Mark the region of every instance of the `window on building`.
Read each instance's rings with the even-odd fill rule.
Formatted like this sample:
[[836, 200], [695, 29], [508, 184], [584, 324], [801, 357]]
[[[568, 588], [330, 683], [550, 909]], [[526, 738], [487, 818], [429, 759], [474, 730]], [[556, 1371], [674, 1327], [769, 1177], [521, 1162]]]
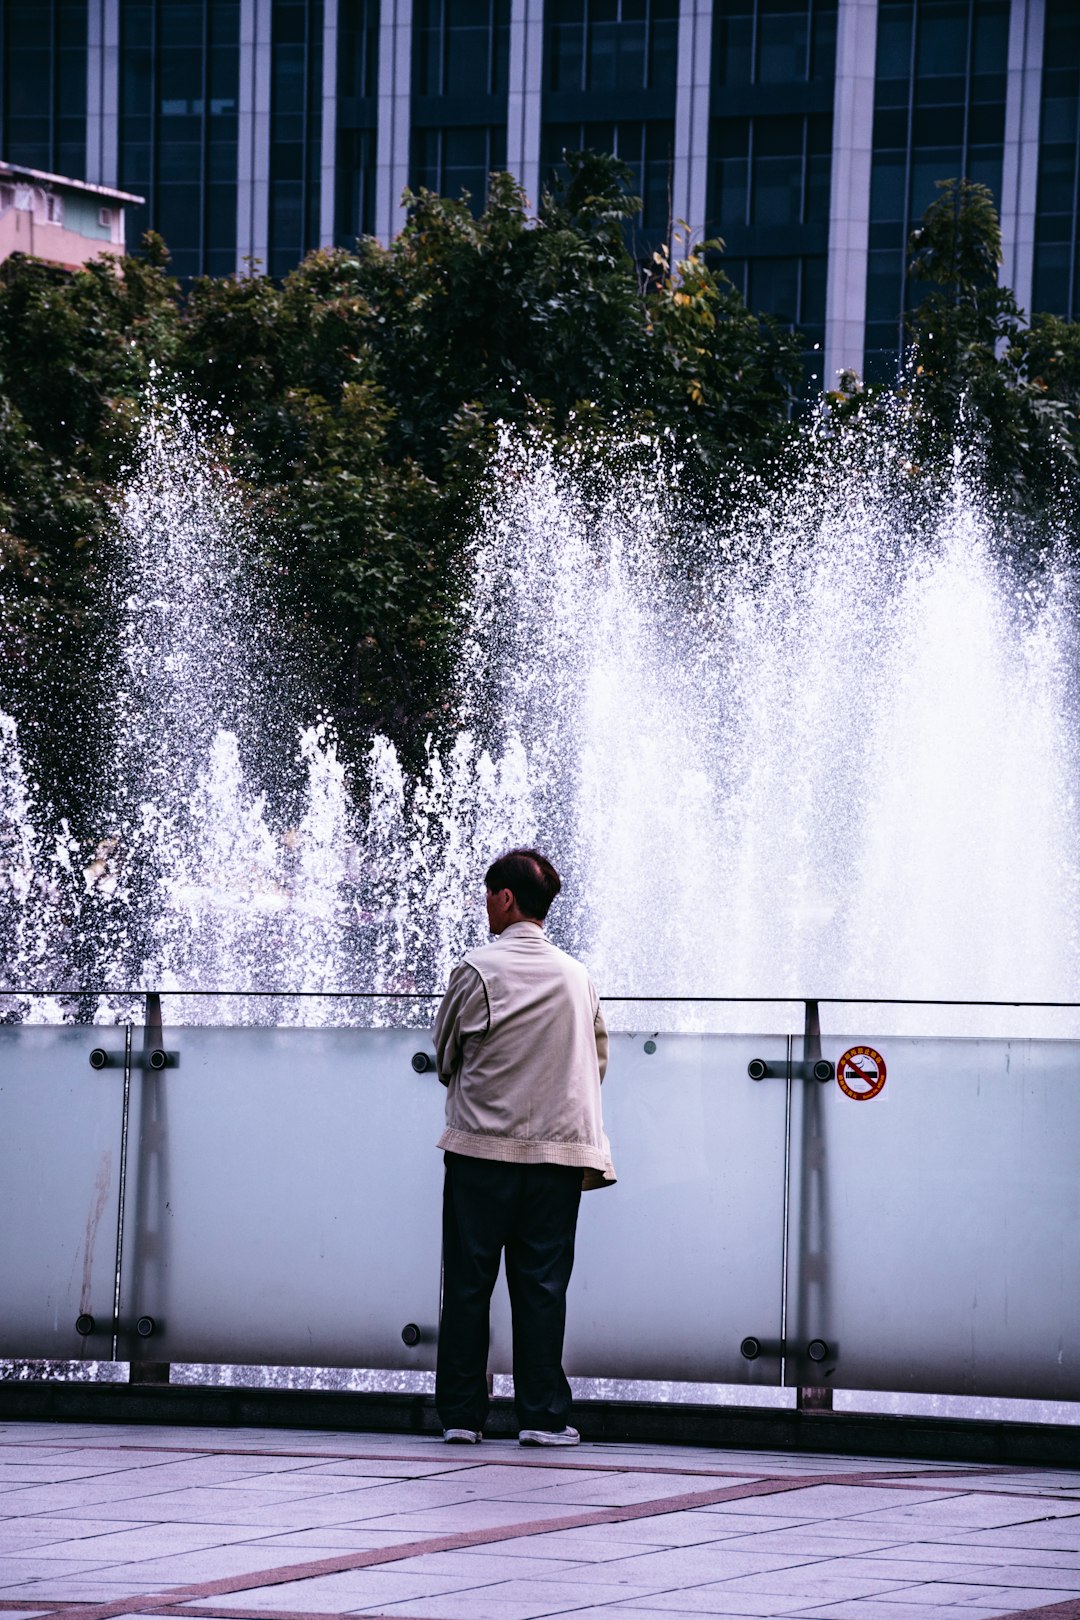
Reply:
[[541, 158], [542, 171], [548, 186], [565, 171], [564, 152], [588, 150], [613, 154], [632, 170], [627, 192], [641, 197], [643, 206], [636, 220], [636, 234], [643, 237], [641, 244], [643, 250], [665, 239], [669, 227], [674, 145], [674, 120], [629, 121], [623, 120], [603, 123], [584, 122], [546, 125], [543, 131]]
[[489, 172], [506, 167], [506, 126], [509, 61], [510, 0], [414, 0], [412, 133], [410, 155], [410, 184], [456, 198], [466, 191], [472, 212], [479, 215], [486, 203]]
[[644, 259], [669, 235], [673, 165], [678, 42], [678, 0], [548, 0], [545, 12], [545, 52], [541, 158], [541, 183], [550, 186], [564, 170], [564, 152], [588, 150], [612, 154], [629, 167], [628, 192], [642, 198], [642, 210], [628, 226], [628, 244], [634, 255]]
[[937, 181], [961, 177], [989, 185], [1000, 205], [1009, 9], [1008, 0], [882, 0], [879, 8], [870, 210], [870, 229], [867, 300], [866, 374], [873, 381], [891, 380], [905, 344], [904, 313], [922, 297], [918, 283], [907, 282], [907, 239], [936, 194]]
[[474, 214], [481, 212], [486, 198], [488, 177], [493, 170], [504, 169], [506, 165], [506, 133], [504, 125], [492, 126], [424, 128], [413, 130], [411, 164], [414, 188], [425, 188], [441, 195], [457, 199], [466, 191]]
[[508, 72], [510, 13], [509, 0], [416, 0], [413, 17], [413, 89], [415, 96], [432, 97], [506, 94]]
[[711, 138], [711, 193], [709, 203], [710, 232], [723, 236], [734, 227], [827, 224], [831, 165], [831, 115], [819, 114], [715, 118]]
[[[720, 264], [751, 307], [804, 334], [806, 389], [815, 393], [821, 382], [831, 170], [832, 114], [838, 0], [716, 0], [713, 35], [713, 64], [706, 235], [723, 239], [727, 250]], [[784, 89], [792, 91], [786, 111]]]
[[0, 152], [9, 162], [85, 179], [86, 154], [87, 10], [85, 0], [0, 0]]
[[547, 89], [556, 92], [579, 91], [673, 90], [676, 83], [678, 18], [678, 0], [549, 0], [548, 17]]
[[719, 0], [714, 13], [713, 54], [713, 87], [722, 88], [821, 82], [833, 83], [837, 21], [837, 0]]
[[128, 213], [129, 244], [135, 246], [146, 229], [159, 231], [172, 253], [172, 271], [183, 277], [230, 274], [235, 268], [236, 248], [239, 39], [240, 0], [120, 0], [120, 83], [119, 186], [147, 197], [147, 206]]
[[1072, 0], [1046, 0], [1043, 89], [1035, 233], [1033, 309], [1074, 319], [1080, 318], [1080, 240], [1078, 236], [1078, 210], [1080, 206], [1080, 12]]
[[338, 0], [338, 66], [334, 244], [351, 248], [360, 236], [373, 234], [375, 226], [375, 178], [380, 0]]
[[321, 172], [323, 30], [323, 0], [271, 0], [271, 72], [269, 213], [269, 274], [280, 278], [289, 272], [319, 243]]

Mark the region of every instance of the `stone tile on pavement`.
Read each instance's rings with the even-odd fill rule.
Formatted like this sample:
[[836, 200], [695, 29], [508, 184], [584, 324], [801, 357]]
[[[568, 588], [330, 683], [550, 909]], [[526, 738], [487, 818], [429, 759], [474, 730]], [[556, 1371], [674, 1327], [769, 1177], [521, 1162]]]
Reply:
[[[658, 1610], [648, 1607], [648, 1599], [639, 1604], [622, 1603], [572, 1611], [572, 1620], [612, 1620], [612, 1616], [619, 1616], [623, 1620], [673, 1620], [673, 1610]], [[772, 1616], [775, 1611], [768, 1607], [764, 1608], [758, 1607], [748, 1610], [729, 1610], [710, 1616], [710, 1620], [746, 1620], [747, 1616]]]
[[[437, 1441], [416, 1437], [65, 1425], [2, 1425], [0, 1434], [0, 1527], [0, 1582], [6, 1602], [130, 1600], [134, 1616], [146, 1595], [235, 1575], [257, 1583], [223, 1598], [188, 1600], [184, 1608], [208, 1620], [222, 1607], [289, 1612], [396, 1614], [407, 1620], [529, 1620], [543, 1615], [664, 1617], [687, 1615], [913, 1620], [936, 1615], [999, 1615], [1080, 1595], [1080, 1472], [1024, 1470], [1006, 1476], [969, 1467], [655, 1447], [584, 1446], [569, 1459], [538, 1459], [509, 1442], [487, 1442], [476, 1455], [447, 1457]], [[845, 1484], [825, 1483], [638, 1519], [545, 1531], [548, 1521], [771, 1477], [788, 1481], [845, 1475]], [[325, 1558], [478, 1531], [480, 1543], [357, 1569], [258, 1586], [259, 1576], [285, 1564], [316, 1565]], [[483, 1535], [521, 1524], [537, 1525], [537, 1534], [484, 1542]], [[871, 1476], [880, 1472], [905, 1482], [903, 1490]]]
[[[780, 1617], [792, 1613], [790, 1598], [781, 1595], [759, 1594], [732, 1594], [724, 1600], [723, 1607], [713, 1606], [702, 1608], [667, 1606], [669, 1596], [676, 1599], [681, 1595], [677, 1593], [639, 1600], [627, 1600], [605, 1611], [608, 1615], [617, 1614], [628, 1620], [671, 1620], [678, 1614], [707, 1615], [709, 1620], [740, 1620], [744, 1617]], [[594, 1609], [585, 1613], [596, 1615], [601, 1611]], [[708, 1603], [715, 1604], [719, 1601], [710, 1596]], [[575, 1612], [573, 1620], [581, 1620], [579, 1613]], [[926, 1620], [921, 1614], [917, 1620]]]
[[906, 1607], [899, 1602], [877, 1599], [855, 1601], [787, 1611], [786, 1614], [801, 1620], [990, 1620], [1004, 1612], [1000, 1606], [989, 1607], [968, 1603], [960, 1605], [948, 1603], [938, 1607]]
[[[396, 1607], [396, 1612], [413, 1620], [488, 1620], [533, 1620], [548, 1614], [575, 1614], [581, 1608], [581, 1600], [572, 1588], [566, 1588], [564, 1596], [542, 1582], [521, 1580], [499, 1583], [435, 1597], [413, 1599]], [[593, 1587], [589, 1595], [589, 1606], [609, 1605], [626, 1596], [626, 1587]], [[370, 1612], [394, 1616], [395, 1606], [373, 1604], [358, 1608], [358, 1613]], [[638, 1588], [639, 1595], [652, 1597]]]
[[[960, 1531], [953, 1527], [943, 1534], [939, 1526], [932, 1527], [935, 1537], [977, 1549], [984, 1544], [1004, 1547], [1041, 1548], [1074, 1552], [1080, 1550], [1080, 1521], [1054, 1521], [1050, 1523], [1037, 1520], [1015, 1525], [1002, 1526], [981, 1530]], [[924, 1535], [928, 1532], [924, 1526], [919, 1534]]]
[[584, 1563], [602, 1563], [608, 1560], [623, 1560], [635, 1548], [644, 1551], [661, 1550], [664, 1545], [660, 1532], [654, 1529], [651, 1541], [633, 1542], [612, 1534], [624, 1526], [604, 1524], [599, 1526], [542, 1533], [538, 1535], [509, 1539], [495, 1543], [500, 1554], [509, 1557], [540, 1557], [556, 1559], [564, 1557]]
[[517, 1488], [513, 1493], [499, 1493], [499, 1500], [540, 1501], [565, 1504], [569, 1507], [618, 1506], [674, 1497], [713, 1488], [738, 1488], [755, 1482], [757, 1476], [752, 1475], [729, 1479], [725, 1477], [713, 1480], [701, 1477], [644, 1475], [631, 1473], [626, 1475], [607, 1474], [591, 1480], [568, 1482], [536, 1491]]
[[909, 1578], [913, 1581], [951, 1581], [955, 1583], [996, 1586], [1040, 1586], [1057, 1592], [1056, 1602], [1064, 1602], [1065, 1597], [1080, 1597], [1080, 1570], [1058, 1570], [1028, 1563], [1000, 1563], [989, 1568], [973, 1563], [939, 1563], [930, 1558], [867, 1558], [859, 1561], [870, 1564], [884, 1576], [899, 1581]]
[[[882, 1595], [898, 1591], [903, 1586], [916, 1584], [877, 1577], [870, 1573], [822, 1574], [812, 1562], [785, 1570], [753, 1574], [722, 1582], [696, 1584], [674, 1594], [675, 1600], [688, 1602], [688, 1612], [715, 1612], [726, 1595], [755, 1596], [764, 1594], [785, 1597], [791, 1605], [797, 1600], [807, 1607], [815, 1600], [821, 1603]], [[657, 1607], [671, 1607], [669, 1603], [657, 1603]]]
[[117, 1470], [92, 1464], [73, 1465], [58, 1459], [48, 1462], [35, 1463], [29, 1460], [13, 1463], [5, 1459], [0, 1462], [0, 1491], [6, 1495], [9, 1491], [34, 1484], [57, 1484], [97, 1477]]
[[0, 1553], [13, 1552], [36, 1546], [65, 1541], [114, 1529], [114, 1525], [108, 1521], [46, 1517], [0, 1520]]
[[[264, 1609], [270, 1611], [305, 1614], [312, 1612], [313, 1606], [307, 1596], [301, 1596], [295, 1586], [290, 1585], [248, 1591], [222, 1599], [197, 1600], [184, 1606], [184, 1614], [197, 1614], [200, 1620], [213, 1620], [216, 1606], [240, 1606], [250, 1610]], [[341, 1593], [333, 1597], [322, 1596], [314, 1607], [319, 1613], [340, 1614], [356, 1612], [357, 1606], [352, 1594]], [[401, 1612], [408, 1608], [407, 1603]]]
[[[0, 1600], [35, 1601], [48, 1599], [73, 1600], [92, 1602], [122, 1599], [135, 1595], [146, 1596], [146, 1591], [138, 1583], [126, 1577], [120, 1580], [111, 1577], [107, 1580], [95, 1573], [79, 1576], [64, 1573], [61, 1566], [55, 1576], [49, 1575], [33, 1581], [0, 1586]], [[164, 1588], [151, 1587], [147, 1589], [152, 1593]]]
[[906, 1545], [902, 1538], [885, 1534], [862, 1534], [863, 1528], [851, 1529], [848, 1520], [836, 1524], [826, 1525], [819, 1521], [802, 1523], [798, 1528], [760, 1532], [726, 1538], [720, 1545], [733, 1550], [761, 1551], [783, 1553], [812, 1553], [821, 1556], [840, 1557], [881, 1552], [887, 1556], [892, 1549]]
[[594, 1567], [576, 1560], [506, 1555], [500, 1542], [485, 1548], [468, 1548], [446, 1552], [421, 1554], [400, 1563], [383, 1564], [380, 1568], [389, 1571], [407, 1568], [437, 1575], [442, 1574], [470, 1576], [478, 1583], [502, 1581], [510, 1579], [548, 1579], [565, 1572], [588, 1572]]
[[[747, 1499], [735, 1506], [741, 1506], [751, 1499], [759, 1511], [767, 1514], [770, 1500], [775, 1501], [779, 1513], [791, 1519], [824, 1518], [838, 1519], [856, 1515], [864, 1516], [879, 1510], [896, 1510], [899, 1502], [906, 1509], [923, 1508], [936, 1513], [943, 1502], [955, 1499], [955, 1487], [920, 1490], [906, 1487], [901, 1491], [872, 1484], [816, 1485], [795, 1491], [788, 1490], [772, 1499], [766, 1496]], [[701, 1511], [718, 1512], [727, 1504], [717, 1504]]]
[[590, 1574], [558, 1576], [552, 1578], [618, 1582], [625, 1580], [635, 1584], [666, 1584], [672, 1586], [687, 1586], [782, 1570], [801, 1568], [816, 1563], [812, 1556], [793, 1554], [770, 1554], [727, 1550], [722, 1544], [716, 1548], [682, 1548], [657, 1551], [642, 1551], [636, 1556], [592, 1565]]
[[110, 1508], [117, 1503], [145, 1500], [144, 1489], [136, 1477], [105, 1475], [88, 1480], [50, 1485], [32, 1485], [6, 1490], [0, 1498], [0, 1524], [13, 1518], [52, 1513], [78, 1514], [81, 1510]]
[[973, 1547], [948, 1541], [912, 1541], [866, 1551], [865, 1558], [902, 1558], [916, 1562], [937, 1563], [943, 1567], [971, 1564], [986, 1568], [1021, 1564], [1037, 1570], [1060, 1570], [1066, 1575], [1072, 1570], [1080, 1587], [1080, 1552], [1061, 1552], [1040, 1547]]
[[[445, 1606], [448, 1612], [480, 1617], [488, 1594], [497, 1594], [496, 1603], [521, 1603], [521, 1620], [546, 1601], [554, 1611], [562, 1601], [550, 1602], [550, 1589], [543, 1582], [509, 1581], [492, 1583], [467, 1577], [413, 1574], [408, 1572], [389, 1573], [380, 1568], [311, 1578], [292, 1583], [253, 1589], [228, 1599], [229, 1607], [235, 1604], [247, 1608], [288, 1609], [304, 1612], [395, 1611], [421, 1612], [411, 1606], [426, 1601]], [[222, 1599], [197, 1600], [189, 1607], [202, 1615]], [[565, 1607], [572, 1608], [577, 1600], [570, 1591]], [[618, 1596], [626, 1589], [617, 1587], [611, 1595]]]
[[[50, 1568], [40, 1557], [25, 1552], [15, 1555], [0, 1555], [0, 1589], [41, 1578]], [[109, 1559], [104, 1556], [59, 1560], [51, 1568], [51, 1572], [62, 1577], [72, 1576], [92, 1571], [101, 1571], [109, 1566]]]
[[374, 1529], [349, 1525], [330, 1524], [323, 1526], [271, 1532], [263, 1535], [249, 1527], [243, 1527], [241, 1533], [255, 1545], [265, 1548], [274, 1563], [298, 1561], [280, 1557], [279, 1553], [302, 1552], [311, 1558], [343, 1551], [362, 1551], [422, 1541], [425, 1537], [407, 1531]]
[[943, 1528], [952, 1526], [989, 1529], [1031, 1521], [1075, 1518], [1080, 1527], [1080, 1503], [1042, 1499], [984, 1495], [974, 1492], [941, 1500], [936, 1503], [914, 1501], [905, 1490], [902, 1503], [897, 1503], [895, 1492], [892, 1504], [886, 1504], [883, 1511], [873, 1508], [862, 1511], [859, 1515], [860, 1521], [873, 1523], [878, 1521], [917, 1526], [930, 1522]]
[[1069, 1593], [1037, 1586], [1010, 1586], [989, 1581], [983, 1582], [941, 1581], [915, 1585], [895, 1594], [893, 1602], [921, 1612], [928, 1606], [962, 1605], [965, 1613], [970, 1602], [1004, 1615], [1019, 1610], [1057, 1604], [1067, 1600]]
[[533, 1504], [526, 1508], [522, 1504], [476, 1499], [442, 1508], [422, 1509], [411, 1513], [401, 1512], [381, 1517], [355, 1515], [355, 1523], [368, 1524], [375, 1528], [412, 1529], [418, 1534], [448, 1534], [561, 1519], [572, 1514], [588, 1510], [559, 1507], [547, 1504]]
[[[355, 1476], [390, 1479], [404, 1479], [451, 1476], [468, 1471], [460, 1459], [460, 1447], [456, 1457], [451, 1456], [455, 1448], [441, 1448], [441, 1455], [410, 1462], [363, 1456], [352, 1458], [330, 1457], [322, 1459], [292, 1455], [275, 1463], [277, 1467], [283, 1467], [299, 1472], [310, 1467], [322, 1474], [334, 1476]], [[479, 1466], [479, 1460], [471, 1466]]]
[[34, 1549], [35, 1555], [44, 1561], [74, 1557], [86, 1557], [99, 1552], [103, 1558], [113, 1562], [142, 1560], [172, 1553], [186, 1553], [238, 1544], [262, 1545], [261, 1538], [253, 1538], [249, 1527], [224, 1526], [219, 1524], [179, 1524], [162, 1523], [130, 1528], [119, 1527], [114, 1524], [99, 1528], [99, 1532], [74, 1539], [46, 1543]]
[[[464, 1482], [472, 1482], [481, 1478], [493, 1496], [507, 1492], [525, 1495], [548, 1487], [608, 1480], [621, 1477], [608, 1469], [590, 1470], [583, 1466], [566, 1467], [548, 1466], [527, 1461], [517, 1462], [489, 1461], [477, 1453], [476, 1449], [459, 1448], [459, 1456], [462, 1451], [476, 1459], [468, 1465], [457, 1464], [453, 1473]], [[535, 1453], [519, 1449], [519, 1456], [526, 1460]], [[580, 1454], [576, 1448], [572, 1454], [576, 1457]], [[707, 1478], [704, 1483], [707, 1489], [710, 1483]]]

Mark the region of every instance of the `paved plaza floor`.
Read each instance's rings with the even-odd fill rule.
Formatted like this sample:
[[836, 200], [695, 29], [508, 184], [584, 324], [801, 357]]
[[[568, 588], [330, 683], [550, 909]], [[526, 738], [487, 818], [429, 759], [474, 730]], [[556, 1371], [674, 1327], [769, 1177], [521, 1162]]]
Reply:
[[1039, 1616], [1046, 1620], [1080, 1620], [1080, 1471], [597, 1443], [549, 1454], [490, 1439], [477, 1448], [451, 1448], [430, 1437], [30, 1422], [0, 1424], [0, 1620], [37, 1620], [51, 1612], [86, 1620], [147, 1616], [272, 1620], [351, 1614], [421, 1620], [521, 1620], [564, 1614], [579, 1620], [672, 1620], [672, 1616], [813, 1616], [820, 1620], [932, 1620], [936, 1616]]

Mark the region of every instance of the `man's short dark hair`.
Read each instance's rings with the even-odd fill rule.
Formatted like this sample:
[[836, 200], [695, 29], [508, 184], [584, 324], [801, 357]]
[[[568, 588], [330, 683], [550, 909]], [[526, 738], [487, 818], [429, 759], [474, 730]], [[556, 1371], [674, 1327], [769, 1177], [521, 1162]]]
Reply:
[[499, 857], [487, 870], [484, 881], [487, 888], [494, 894], [508, 888], [512, 893], [517, 906], [524, 916], [540, 921], [545, 919], [552, 902], [561, 890], [561, 878], [550, 860], [536, 849], [516, 848]]

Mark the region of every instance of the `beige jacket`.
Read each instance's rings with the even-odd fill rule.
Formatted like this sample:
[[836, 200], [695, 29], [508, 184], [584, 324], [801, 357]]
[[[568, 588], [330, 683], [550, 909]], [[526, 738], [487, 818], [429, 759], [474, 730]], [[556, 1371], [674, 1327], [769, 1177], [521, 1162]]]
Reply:
[[467, 1156], [526, 1164], [548, 1163], [583, 1169], [583, 1189], [613, 1184], [616, 1179], [602, 1122], [600, 1087], [607, 1063], [608, 1036], [595, 989], [584, 966], [552, 944], [536, 923], [512, 923], [492, 944], [469, 952], [453, 971], [436, 1017], [434, 1036], [439, 1077], [448, 1088], [445, 1129], [437, 1146]]

